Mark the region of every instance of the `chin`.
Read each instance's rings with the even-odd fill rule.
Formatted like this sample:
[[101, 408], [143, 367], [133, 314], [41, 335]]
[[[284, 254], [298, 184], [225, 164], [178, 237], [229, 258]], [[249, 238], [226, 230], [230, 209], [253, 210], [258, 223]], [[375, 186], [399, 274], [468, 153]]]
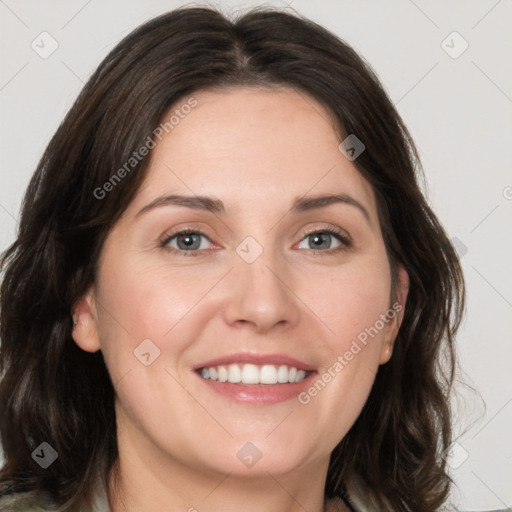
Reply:
[[271, 441], [263, 439], [250, 441], [244, 440], [233, 441], [221, 448], [210, 452], [210, 456], [205, 460], [204, 452], [200, 454], [204, 462], [204, 466], [215, 472], [243, 477], [263, 477], [268, 478], [268, 474], [274, 475], [290, 473], [306, 463], [308, 451], [306, 447], [293, 445], [293, 449], [276, 437]]

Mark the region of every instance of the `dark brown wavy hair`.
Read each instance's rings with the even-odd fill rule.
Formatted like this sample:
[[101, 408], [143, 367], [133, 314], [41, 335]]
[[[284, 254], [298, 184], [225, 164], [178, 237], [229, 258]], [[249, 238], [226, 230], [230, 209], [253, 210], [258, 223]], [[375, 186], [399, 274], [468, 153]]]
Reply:
[[[456, 253], [420, 190], [421, 166], [412, 138], [370, 66], [343, 41], [319, 25], [298, 15], [266, 7], [256, 8], [232, 20], [216, 10], [204, 7], [179, 8], [145, 23], [120, 42], [93, 73], [47, 147], [24, 196], [17, 239], [2, 255], [0, 383], [0, 427], [5, 463], [0, 472], [0, 496], [30, 491], [48, 496], [60, 510], [76, 510], [87, 503], [98, 477], [104, 482], [118, 459], [113, 385], [100, 351], [90, 354], [78, 348], [71, 335], [73, 306], [95, 280], [99, 253], [108, 234], [143, 182], [150, 157], [145, 158], [104, 196], [97, 192], [151, 135], [169, 108], [200, 90], [238, 86], [289, 87], [321, 103], [333, 116], [341, 140], [354, 133], [367, 148], [353, 163], [375, 189], [381, 226], [392, 269], [403, 264], [410, 277], [409, 296], [391, 360], [379, 368], [372, 391], [357, 421], [332, 453], [325, 488], [326, 498], [345, 495], [347, 482], [356, 475], [379, 510], [434, 512], [447, 498], [451, 482], [446, 472], [443, 454], [451, 442], [451, 416], [448, 399], [454, 376], [454, 338], [464, 306], [464, 281]], [[44, 440], [50, 443], [60, 456], [49, 468], [42, 469], [30, 454]]]

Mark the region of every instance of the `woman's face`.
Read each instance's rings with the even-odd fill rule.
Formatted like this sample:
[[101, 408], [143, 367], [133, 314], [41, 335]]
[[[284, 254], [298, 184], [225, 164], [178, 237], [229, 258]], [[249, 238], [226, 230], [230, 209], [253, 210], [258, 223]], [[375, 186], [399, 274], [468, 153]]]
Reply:
[[[121, 447], [134, 457], [218, 472], [244, 475], [277, 474], [326, 463], [329, 455], [357, 418], [370, 391], [379, 365], [389, 360], [400, 313], [391, 296], [391, 276], [372, 188], [342, 151], [326, 110], [312, 99], [289, 89], [240, 88], [196, 93], [197, 106], [181, 118], [151, 151], [151, 162], [145, 182], [108, 237], [102, 251], [96, 284], [77, 306], [74, 338], [85, 351], [101, 349], [117, 393], [116, 409]], [[401, 270], [402, 287], [397, 299], [404, 304], [407, 275]]]

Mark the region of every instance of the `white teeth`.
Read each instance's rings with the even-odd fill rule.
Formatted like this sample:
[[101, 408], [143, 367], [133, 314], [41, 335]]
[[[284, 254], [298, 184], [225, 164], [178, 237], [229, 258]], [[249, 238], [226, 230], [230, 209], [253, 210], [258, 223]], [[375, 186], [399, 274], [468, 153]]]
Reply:
[[238, 383], [242, 381], [242, 373], [238, 365], [234, 364], [230, 364], [228, 368], [228, 382], [233, 383]]
[[231, 364], [227, 366], [221, 365], [216, 367], [202, 368], [200, 374], [203, 378], [236, 384], [250, 385], [257, 384], [276, 385], [274, 384], [294, 383], [303, 381], [308, 374], [305, 370], [298, 370], [294, 367], [290, 367], [286, 365], [265, 365], [259, 366], [252, 364]]
[[219, 366], [217, 367], [218, 381], [221, 382], [226, 382], [228, 379], [228, 373], [227, 369], [223, 366]]
[[260, 375], [260, 384], [276, 384], [278, 381], [277, 370], [274, 365], [265, 365], [261, 368]]
[[288, 367], [285, 365], [280, 365], [277, 371], [277, 382], [282, 383], [287, 383], [289, 380], [289, 374]]
[[259, 370], [257, 366], [252, 364], [244, 364], [242, 371], [242, 383], [247, 384], [256, 384], [260, 383], [259, 378]]

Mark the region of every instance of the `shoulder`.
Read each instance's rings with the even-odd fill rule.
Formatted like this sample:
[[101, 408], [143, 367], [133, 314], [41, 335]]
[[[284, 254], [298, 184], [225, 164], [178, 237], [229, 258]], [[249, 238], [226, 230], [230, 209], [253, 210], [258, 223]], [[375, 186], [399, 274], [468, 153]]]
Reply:
[[[26, 493], [17, 493], [0, 496], [0, 512], [62, 512], [62, 507], [53, 506], [39, 494], [31, 491]], [[103, 487], [97, 486], [94, 492], [93, 502], [90, 506], [84, 505], [79, 507], [81, 512], [111, 512], [108, 501], [107, 495]], [[73, 512], [79, 512], [74, 509]]]
[[[353, 476], [347, 480], [348, 500], [355, 512], [381, 512], [381, 508], [369, 497], [369, 494], [362, 481], [359, 477], [351, 475]], [[439, 512], [463, 512], [463, 511], [453, 507], [444, 505], [436, 511]], [[511, 508], [504, 510], [499, 510], [487, 511], [490, 512], [510, 512]], [[332, 508], [332, 512], [336, 512], [338, 510], [347, 510], [343, 508]], [[331, 512], [331, 509], [327, 509], [327, 512]]]
[[43, 504], [35, 497], [33, 493], [25, 493], [23, 494], [12, 494], [0, 497], [0, 512], [53, 512], [58, 509], [53, 508]]

